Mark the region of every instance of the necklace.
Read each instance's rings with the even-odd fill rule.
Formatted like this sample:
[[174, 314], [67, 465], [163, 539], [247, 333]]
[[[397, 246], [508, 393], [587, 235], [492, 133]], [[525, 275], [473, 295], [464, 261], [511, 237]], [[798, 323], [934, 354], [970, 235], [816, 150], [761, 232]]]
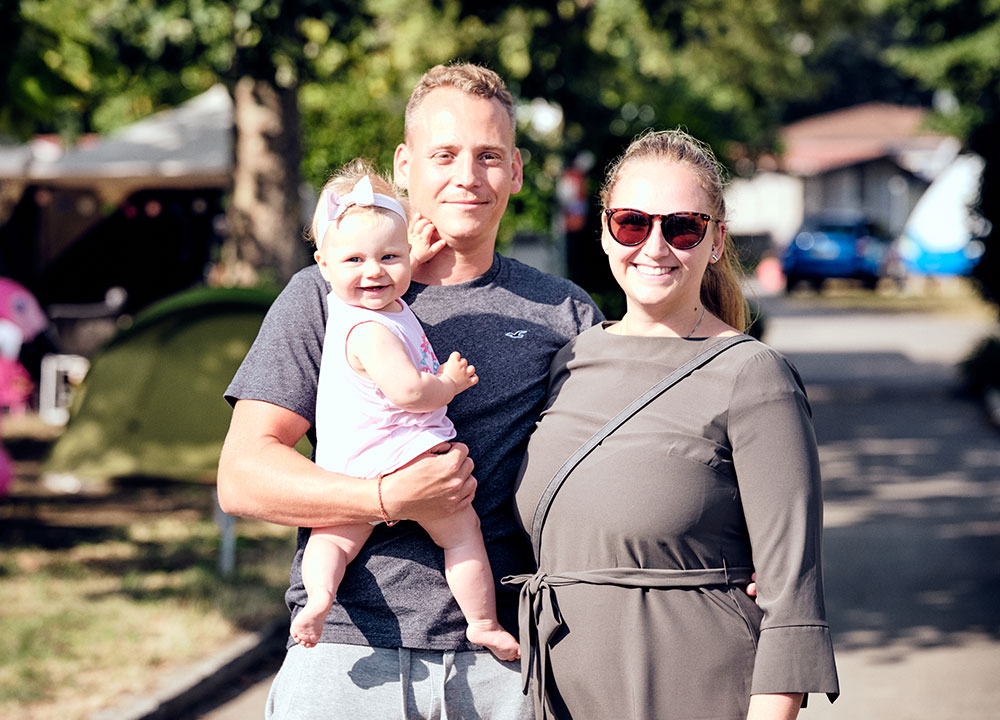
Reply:
[[706, 313], [706, 308], [703, 306], [702, 312], [698, 320], [695, 325], [691, 330], [685, 337], [686, 340], [692, 336], [698, 328]]
[[[617, 326], [613, 329], [609, 328], [609, 331], [615, 334], [628, 335], [628, 317], [627, 313], [619, 322]], [[705, 316], [707, 308], [703, 306], [703, 308], [698, 320], [689, 333], [681, 339], [687, 339], [691, 338], [700, 326], [701, 323]], [[678, 335], [677, 337], [682, 337]]]

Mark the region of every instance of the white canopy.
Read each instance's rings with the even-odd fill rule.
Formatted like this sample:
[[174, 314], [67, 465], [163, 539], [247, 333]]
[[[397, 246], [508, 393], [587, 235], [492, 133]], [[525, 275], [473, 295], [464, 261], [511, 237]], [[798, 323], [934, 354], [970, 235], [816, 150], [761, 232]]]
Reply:
[[55, 158], [34, 157], [25, 164], [16, 162], [0, 164], [0, 174], [6, 179], [55, 187], [94, 188], [106, 199], [119, 198], [137, 190], [150, 187], [223, 187], [228, 184], [233, 167], [233, 104], [228, 92], [221, 84], [175, 108], [151, 115], [86, 147], [72, 149]]

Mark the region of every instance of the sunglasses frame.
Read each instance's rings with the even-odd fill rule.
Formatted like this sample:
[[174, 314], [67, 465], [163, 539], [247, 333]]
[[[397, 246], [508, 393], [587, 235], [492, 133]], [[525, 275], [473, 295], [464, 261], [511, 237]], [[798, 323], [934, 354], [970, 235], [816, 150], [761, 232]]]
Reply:
[[[652, 214], [633, 208], [607, 208], [603, 212], [609, 234], [619, 244], [626, 247], [636, 247], [646, 242], [651, 234], [656, 223], [659, 219], [661, 233], [668, 244], [673, 248], [681, 250], [690, 250], [698, 246], [707, 235], [707, 230], [710, 222], [720, 222], [720, 219], [705, 213], [690, 211], [682, 211], [665, 214]], [[664, 223], [667, 219], [676, 216], [696, 216], [705, 220], [705, 226], [699, 240], [691, 246], [677, 248], [664, 230]], [[642, 239], [634, 243], [627, 243], [620, 240], [612, 229], [611, 219], [614, 213], [625, 211], [636, 213], [647, 218], [649, 222], [647, 232]]]

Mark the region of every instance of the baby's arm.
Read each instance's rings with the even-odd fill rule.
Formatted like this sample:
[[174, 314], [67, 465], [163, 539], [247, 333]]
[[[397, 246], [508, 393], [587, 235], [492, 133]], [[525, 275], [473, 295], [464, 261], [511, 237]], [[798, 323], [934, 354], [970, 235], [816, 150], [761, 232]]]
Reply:
[[413, 216], [408, 225], [408, 240], [410, 244], [410, 262], [413, 267], [427, 262], [445, 247], [446, 241], [441, 238], [430, 219], [414, 211]]
[[348, 337], [347, 348], [348, 359], [355, 370], [367, 377], [385, 394], [388, 399], [401, 408], [414, 412], [429, 412], [445, 406], [459, 393], [479, 382], [474, 368], [456, 352], [439, 369], [436, 375], [421, 371], [413, 365], [401, 340], [381, 324], [374, 322], [365, 322], [354, 328]]

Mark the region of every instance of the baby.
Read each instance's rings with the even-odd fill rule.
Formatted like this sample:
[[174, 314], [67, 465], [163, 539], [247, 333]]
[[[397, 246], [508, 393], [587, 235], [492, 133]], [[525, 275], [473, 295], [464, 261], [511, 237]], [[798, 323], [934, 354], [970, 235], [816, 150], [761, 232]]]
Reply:
[[[379, 477], [379, 502], [384, 522], [393, 525], [381, 504], [381, 477], [456, 435], [445, 413], [450, 400], [479, 381], [474, 368], [456, 351], [440, 366], [416, 317], [401, 298], [410, 284], [411, 264], [406, 211], [391, 182], [376, 173], [368, 163], [358, 159], [342, 168], [324, 187], [311, 225], [317, 248], [315, 257], [324, 278], [330, 283], [329, 312], [320, 371], [316, 415], [316, 463], [329, 470], [357, 477]], [[468, 624], [467, 637], [473, 643], [484, 646], [504, 661], [519, 657], [518, 642], [498, 624], [492, 574], [475, 511], [470, 507], [448, 517], [420, 524], [444, 552], [446, 580]], [[309, 600], [290, 625], [292, 638], [305, 647], [316, 646], [345, 570], [373, 531], [372, 524], [314, 527], [303, 553], [302, 578]], [[413, 229], [415, 240], [427, 241], [427, 221], [423, 219]]]

